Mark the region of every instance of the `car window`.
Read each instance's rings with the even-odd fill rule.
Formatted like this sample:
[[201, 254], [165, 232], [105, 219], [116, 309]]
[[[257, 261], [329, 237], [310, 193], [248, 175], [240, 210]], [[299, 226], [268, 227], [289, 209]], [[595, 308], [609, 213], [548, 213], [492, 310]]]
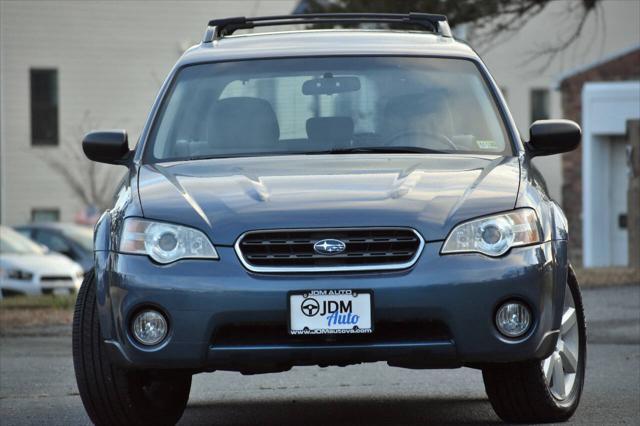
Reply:
[[188, 66], [180, 71], [163, 103], [150, 135], [146, 160], [155, 161], [216, 156], [307, 153], [358, 147], [418, 147], [436, 151], [510, 155], [512, 151], [503, 122], [486, 82], [478, 68], [472, 61], [460, 59], [401, 57], [325, 57], [317, 58], [274, 59], [202, 64]]
[[65, 235], [70, 239], [74, 241], [81, 246], [84, 251], [88, 252], [93, 252], [93, 229], [89, 227], [83, 226], [72, 225], [68, 224], [61, 228], [61, 232]]
[[48, 231], [38, 230], [34, 236], [34, 240], [48, 247], [50, 250], [61, 253], [70, 253], [72, 250], [70, 246], [63, 238], [59, 236], [54, 233]]
[[5, 254], [44, 254], [44, 250], [39, 246], [27, 238], [12, 229], [5, 227], [0, 227], [0, 253]]
[[32, 231], [29, 229], [16, 229], [16, 232], [25, 237], [31, 239], [32, 237]]

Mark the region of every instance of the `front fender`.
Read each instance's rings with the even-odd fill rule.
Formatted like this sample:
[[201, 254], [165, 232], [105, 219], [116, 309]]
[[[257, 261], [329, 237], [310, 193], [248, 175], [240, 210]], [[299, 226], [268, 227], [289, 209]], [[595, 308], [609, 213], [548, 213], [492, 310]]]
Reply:
[[115, 315], [109, 295], [110, 271], [113, 269], [109, 263], [111, 258], [110, 254], [117, 250], [119, 236], [124, 218], [130, 216], [143, 216], [139, 200], [137, 186], [137, 171], [136, 167], [130, 167], [128, 176], [126, 176], [115, 197], [115, 202], [113, 208], [104, 212], [98, 221], [94, 229], [94, 268], [97, 299], [101, 334], [104, 339], [112, 339], [117, 331], [114, 325]]
[[111, 225], [111, 218], [110, 211], [106, 210], [100, 217], [94, 228], [94, 252], [105, 251], [110, 251], [111, 231], [110, 233]]
[[553, 224], [551, 231], [552, 231], [552, 240], [568, 240], [568, 222], [566, 217], [564, 213], [560, 207], [556, 202], [551, 202], [550, 209], [552, 210]]
[[520, 184], [515, 208], [527, 207], [532, 208], [536, 211], [543, 230], [543, 241], [563, 241], [568, 240], [568, 227], [567, 220], [560, 206], [548, 196], [544, 183], [540, 181], [531, 168], [533, 167], [529, 159], [524, 156], [520, 158], [521, 169]]

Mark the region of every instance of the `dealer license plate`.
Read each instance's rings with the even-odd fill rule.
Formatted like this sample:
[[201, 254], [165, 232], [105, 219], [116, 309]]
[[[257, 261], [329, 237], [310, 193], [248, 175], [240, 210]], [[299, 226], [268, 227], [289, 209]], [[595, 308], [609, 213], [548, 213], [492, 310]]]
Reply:
[[373, 332], [372, 319], [372, 293], [358, 290], [312, 290], [300, 293], [293, 293], [289, 295], [290, 334], [334, 334], [369, 333]]

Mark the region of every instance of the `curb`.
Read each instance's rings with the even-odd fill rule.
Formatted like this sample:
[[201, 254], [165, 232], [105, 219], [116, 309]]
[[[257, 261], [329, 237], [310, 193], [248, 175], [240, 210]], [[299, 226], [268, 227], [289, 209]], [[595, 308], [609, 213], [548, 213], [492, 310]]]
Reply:
[[619, 286], [640, 285], [640, 269], [636, 268], [614, 267], [606, 268], [576, 268], [576, 274], [581, 288], [597, 288]]
[[48, 337], [71, 336], [71, 325], [51, 325], [49, 326], [41, 326], [23, 327], [9, 328], [0, 330], [0, 337], [4, 338], [19, 337]]

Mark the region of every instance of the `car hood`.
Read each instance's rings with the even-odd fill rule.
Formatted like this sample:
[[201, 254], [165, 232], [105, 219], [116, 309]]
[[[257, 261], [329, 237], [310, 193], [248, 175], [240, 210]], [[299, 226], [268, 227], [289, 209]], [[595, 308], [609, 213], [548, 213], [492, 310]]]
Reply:
[[215, 244], [232, 245], [241, 234], [249, 230], [290, 228], [407, 226], [417, 229], [426, 240], [443, 240], [455, 223], [485, 214], [514, 209], [519, 183], [519, 163], [516, 157], [441, 154], [427, 155], [397, 154], [389, 155], [368, 154], [364, 155], [319, 155], [214, 159], [143, 165], [139, 174], [139, 193], [144, 217], [194, 226], [207, 232]]
[[56, 253], [44, 254], [8, 254], [4, 253], [0, 255], [0, 267], [7, 269], [17, 269], [35, 274], [40, 276], [45, 275], [71, 275], [75, 277], [78, 271], [83, 271], [80, 266], [65, 256]]

